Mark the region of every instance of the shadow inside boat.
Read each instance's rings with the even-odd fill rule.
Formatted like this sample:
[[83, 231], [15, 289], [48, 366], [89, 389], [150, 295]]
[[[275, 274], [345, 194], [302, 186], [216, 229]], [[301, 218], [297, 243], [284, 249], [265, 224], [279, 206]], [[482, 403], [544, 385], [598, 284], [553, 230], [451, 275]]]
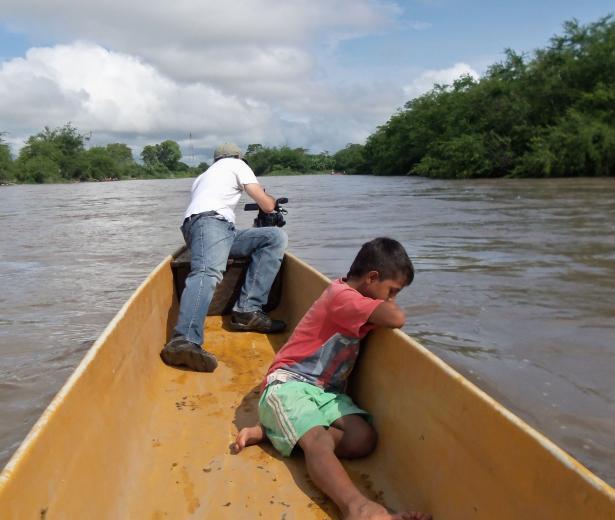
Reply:
[[[257, 445], [249, 446], [243, 450], [262, 450], [270, 457], [285, 464], [297, 486], [311, 501], [310, 507], [319, 507], [331, 518], [338, 518], [339, 514], [334, 503], [313, 484], [307, 472], [303, 455], [301, 448], [297, 445], [290, 457], [284, 457], [279, 454], [269, 441], [265, 440]], [[235, 412], [233, 423], [239, 432], [244, 427], [254, 426], [258, 421], [258, 402], [260, 398], [260, 385], [256, 385], [249, 392], [245, 394]], [[277, 345], [273, 344], [276, 351], [280, 348], [284, 341]], [[236, 457], [241, 457], [243, 452], [239, 452]]]
[[[266, 334], [267, 338], [271, 345], [275, 354], [284, 345], [290, 336], [291, 331], [286, 330], [286, 331], [280, 333], [270, 334]], [[222, 318], [222, 322], [221, 326], [223, 330], [236, 334], [246, 334], [246, 332], [239, 332], [232, 329], [230, 325], [231, 321], [231, 315], [223, 315]], [[270, 316], [274, 319], [279, 319], [272, 314], [274, 313], [270, 313]], [[248, 334], [251, 332], [247, 332]]]

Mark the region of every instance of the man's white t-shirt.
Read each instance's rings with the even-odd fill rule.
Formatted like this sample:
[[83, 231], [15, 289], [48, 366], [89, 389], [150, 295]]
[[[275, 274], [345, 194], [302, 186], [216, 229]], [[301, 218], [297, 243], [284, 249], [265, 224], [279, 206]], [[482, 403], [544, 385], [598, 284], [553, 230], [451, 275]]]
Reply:
[[200, 213], [210, 211], [215, 211], [233, 224], [235, 220], [235, 207], [241, 196], [245, 184], [259, 183], [253, 171], [243, 160], [235, 158], [224, 158], [215, 162], [203, 173], [194, 180], [191, 190], [191, 200], [185, 213], [184, 218]]

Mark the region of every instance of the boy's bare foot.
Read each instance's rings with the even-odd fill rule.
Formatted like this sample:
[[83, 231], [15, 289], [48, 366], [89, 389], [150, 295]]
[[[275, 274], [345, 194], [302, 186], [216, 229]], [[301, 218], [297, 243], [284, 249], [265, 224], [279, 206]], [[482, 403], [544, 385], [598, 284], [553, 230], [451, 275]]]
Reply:
[[232, 454], [238, 454], [244, 447], [259, 443], [265, 438], [265, 434], [261, 424], [254, 425], [256, 426], [242, 428], [237, 435], [235, 442], [230, 445], [230, 450]]
[[367, 519], [374, 520], [432, 520], [431, 515], [423, 513], [415, 512], [389, 513], [386, 508], [379, 504], [366, 499], [355, 505], [351, 505], [348, 514], [343, 518], [346, 520], [363, 520]]

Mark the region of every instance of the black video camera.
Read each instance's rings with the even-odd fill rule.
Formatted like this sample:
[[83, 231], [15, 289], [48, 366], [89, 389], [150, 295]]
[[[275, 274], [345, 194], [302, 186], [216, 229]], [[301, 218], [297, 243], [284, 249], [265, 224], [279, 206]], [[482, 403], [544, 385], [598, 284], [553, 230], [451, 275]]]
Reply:
[[282, 227], [286, 224], [283, 215], [287, 214], [287, 210], [279, 205], [288, 203], [288, 198], [283, 198], [278, 198], [276, 201], [274, 212], [270, 213], [263, 212], [256, 203], [249, 203], [244, 205], [244, 210], [249, 211], [254, 211], [258, 210], [258, 214], [254, 221], [254, 227]]

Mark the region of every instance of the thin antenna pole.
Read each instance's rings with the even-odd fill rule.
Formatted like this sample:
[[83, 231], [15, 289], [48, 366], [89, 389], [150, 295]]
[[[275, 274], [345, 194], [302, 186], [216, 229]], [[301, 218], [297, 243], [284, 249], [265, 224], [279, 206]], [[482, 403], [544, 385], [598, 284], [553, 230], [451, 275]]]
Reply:
[[194, 146], [193, 148], [192, 137], [191, 131], [189, 134], [189, 145], [191, 161], [193, 164], [194, 166], [195, 161]]

